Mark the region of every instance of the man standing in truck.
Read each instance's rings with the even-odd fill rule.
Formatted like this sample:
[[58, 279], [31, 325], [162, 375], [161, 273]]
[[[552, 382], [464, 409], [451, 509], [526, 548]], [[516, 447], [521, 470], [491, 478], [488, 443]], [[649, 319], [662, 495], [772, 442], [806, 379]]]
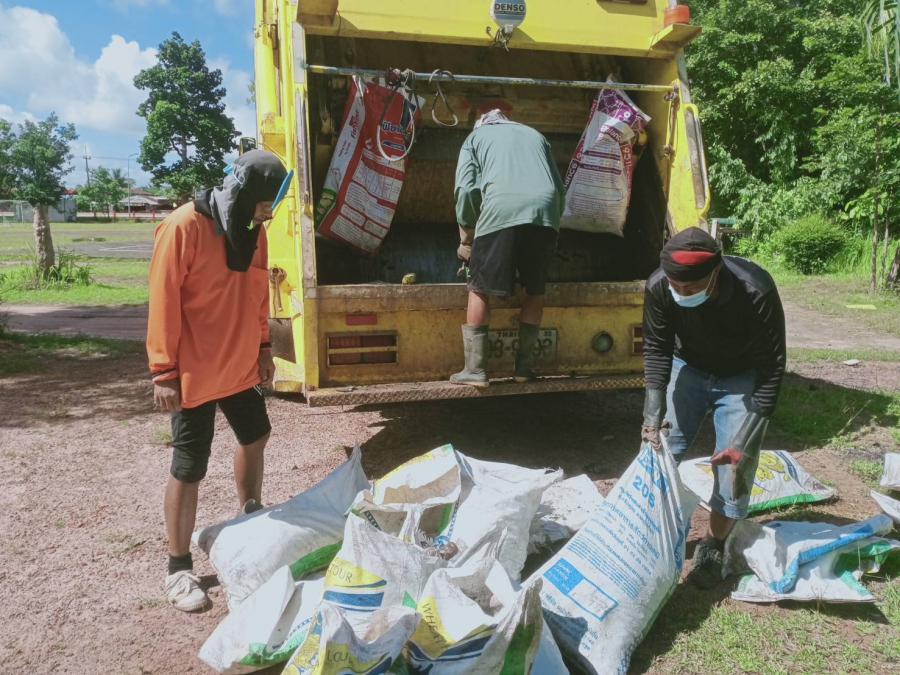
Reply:
[[707, 500], [711, 508], [709, 532], [696, 548], [689, 580], [698, 588], [711, 588], [723, 581], [723, 547], [736, 522], [746, 517], [764, 435], [777, 401], [785, 368], [786, 352], [784, 312], [774, 281], [763, 268], [745, 259], [724, 255], [716, 240], [700, 228], [690, 227], [671, 238], [661, 253], [661, 267], [646, 282], [643, 325], [646, 388], [642, 439], [658, 450], [662, 445], [660, 434], [667, 437], [669, 451], [679, 463], [694, 440], [706, 415], [712, 410], [717, 442], [711, 461], [714, 478], [713, 494]]
[[221, 186], [206, 191], [200, 198], [177, 209], [157, 227], [149, 275], [150, 294], [147, 348], [156, 405], [171, 414], [173, 454], [164, 507], [168, 538], [169, 560], [164, 592], [177, 610], [191, 612], [207, 607], [209, 600], [192, 570], [190, 543], [196, 516], [199, 482], [205, 477], [213, 439], [216, 409], [221, 408], [238, 441], [234, 454], [234, 474], [241, 514], [261, 509], [264, 449], [271, 429], [261, 388], [271, 383], [275, 372], [268, 332], [269, 303], [266, 236], [259, 236], [264, 222], [272, 217], [271, 207], [287, 174], [278, 157], [261, 149], [242, 154]]
[[[480, 387], [490, 386], [486, 366], [489, 338], [490, 296], [508, 297], [514, 295], [516, 281], [526, 290], [520, 313], [519, 340], [515, 360], [514, 381], [525, 382], [537, 378], [533, 368], [533, 354], [542, 318], [548, 269], [555, 251], [560, 218], [565, 202], [565, 189], [546, 139], [534, 129], [508, 120], [498, 109], [481, 116], [461, 149], [455, 180], [456, 216], [464, 239], [458, 255], [464, 260], [468, 259], [468, 300], [466, 324], [462, 326], [465, 358], [465, 369], [450, 376], [452, 383]], [[469, 236], [473, 236], [470, 249], [467, 244]]]

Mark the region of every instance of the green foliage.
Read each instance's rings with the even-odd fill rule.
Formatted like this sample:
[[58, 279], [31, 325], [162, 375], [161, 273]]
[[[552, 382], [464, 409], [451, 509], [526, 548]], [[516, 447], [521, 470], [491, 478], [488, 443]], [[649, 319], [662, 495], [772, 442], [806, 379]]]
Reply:
[[90, 185], [79, 188], [77, 198], [81, 205], [88, 204], [87, 210], [93, 210], [97, 208], [104, 211], [109, 217], [110, 209], [128, 196], [128, 182], [119, 169], [111, 172], [103, 166], [91, 171], [91, 180]]
[[93, 282], [92, 267], [84, 261], [84, 257], [62, 249], [57, 249], [55, 263], [45, 272], [39, 263], [37, 255], [32, 251], [30, 259], [0, 275], [0, 293], [15, 290], [59, 289], [75, 286], [88, 286]]
[[57, 204], [64, 189], [62, 179], [75, 168], [67, 165], [71, 159], [70, 144], [78, 138], [73, 125], [61, 125], [56, 115], [52, 113], [46, 120], [38, 122], [26, 121], [20, 125], [20, 130], [10, 153], [11, 162], [16, 171], [16, 193], [18, 198], [26, 200], [33, 206], [43, 205], [48, 206]]
[[[870, 0], [695, 0], [689, 3], [696, 22], [704, 26], [704, 33], [686, 48], [694, 98], [701, 107], [713, 195], [712, 215], [736, 216], [753, 229], [753, 238], [765, 239], [800, 216], [823, 212], [858, 232], [870, 231], [876, 203], [893, 191], [896, 179], [888, 168], [899, 164], [895, 158], [900, 101], [894, 88], [884, 81], [884, 61], [865, 48], [859, 17]], [[896, 206], [878, 204], [890, 218]]]
[[[147, 120], [147, 134], [141, 143], [140, 163], [145, 170], [152, 173], [156, 184], [170, 186], [179, 197], [189, 195], [194, 189], [214, 186], [220, 182], [225, 168], [224, 155], [235, 148], [234, 138], [238, 135], [232, 119], [225, 114], [224, 98], [226, 91], [222, 86], [222, 72], [207, 68], [205, 54], [198, 41], [188, 44], [174, 31], [172, 37], [160, 44], [157, 64], [139, 73], [134, 80], [136, 88], [148, 91], [148, 99], [138, 107], [137, 114]], [[174, 162], [167, 163], [167, 156], [173, 153], [178, 157]]]
[[844, 231], [830, 220], [820, 215], [812, 215], [798, 219], [780, 231], [775, 241], [779, 252], [789, 268], [802, 274], [819, 274], [825, 271], [830, 261], [846, 245], [847, 237]]
[[12, 155], [12, 151], [15, 146], [17, 138], [10, 123], [5, 120], [0, 119], [0, 199], [12, 199], [16, 187], [18, 171], [13, 161]]

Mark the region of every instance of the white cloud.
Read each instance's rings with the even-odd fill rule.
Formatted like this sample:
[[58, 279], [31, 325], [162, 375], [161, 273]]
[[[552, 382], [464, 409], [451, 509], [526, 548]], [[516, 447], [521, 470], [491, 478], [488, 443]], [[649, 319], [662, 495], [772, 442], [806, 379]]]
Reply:
[[217, 11], [221, 14], [227, 16], [235, 16], [240, 8], [239, 6], [242, 0], [214, 0], [214, 4]]
[[116, 34], [94, 62], [78, 59], [68, 38], [61, 30], [55, 17], [29, 8], [19, 7], [5, 8], [0, 5], [0, 90], [25, 97], [30, 113], [41, 114], [56, 110], [62, 122], [75, 124], [77, 128], [93, 128], [111, 133], [140, 134], [145, 128], [144, 121], [134, 113], [146, 95], [133, 87], [133, 77], [141, 70], [155, 64], [156, 50], [152, 48], [141, 49], [137, 42], [128, 42]]
[[26, 111], [17, 111], [10, 106], [2, 103], [0, 103], [0, 118], [14, 124], [20, 124], [25, 121], [35, 121], [35, 116]]

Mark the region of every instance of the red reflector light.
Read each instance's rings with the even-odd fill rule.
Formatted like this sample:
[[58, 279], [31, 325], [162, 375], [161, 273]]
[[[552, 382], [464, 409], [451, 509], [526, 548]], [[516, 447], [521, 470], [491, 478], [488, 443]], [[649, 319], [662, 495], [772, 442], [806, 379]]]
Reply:
[[362, 354], [363, 359], [362, 363], [375, 364], [396, 363], [397, 359], [397, 352], [370, 352]]
[[329, 337], [329, 349], [338, 349], [361, 348], [363, 344], [361, 336], [343, 336], [341, 337]]
[[373, 325], [377, 325], [377, 314], [348, 314], [345, 319], [346, 325], [351, 326]]
[[633, 329], [633, 336], [636, 338], [642, 338], [642, 326], [634, 326]]
[[396, 345], [397, 341], [396, 335], [366, 335], [362, 337], [362, 347], [388, 347]]
[[329, 354], [329, 361], [331, 365], [350, 365], [362, 363], [362, 354], [358, 353], [348, 353], [344, 354]]
[[633, 344], [633, 354], [643, 354], [643, 348], [644, 344], [642, 340], [636, 340]]

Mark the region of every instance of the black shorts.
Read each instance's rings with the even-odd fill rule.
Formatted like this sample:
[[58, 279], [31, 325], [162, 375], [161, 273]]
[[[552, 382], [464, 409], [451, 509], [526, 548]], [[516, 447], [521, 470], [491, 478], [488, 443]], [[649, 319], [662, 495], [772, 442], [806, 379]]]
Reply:
[[202, 480], [206, 474], [214, 434], [216, 405], [221, 409], [240, 444], [246, 446], [256, 442], [271, 431], [261, 386], [255, 386], [224, 398], [207, 402], [193, 408], [185, 408], [171, 413], [171, 420], [173, 440], [173, 453], [171, 467], [171, 475], [181, 482], [192, 483]]
[[535, 225], [521, 225], [507, 228], [474, 238], [469, 264], [468, 290], [494, 296], [514, 296], [518, 271], [518, 283], [523, 286], [527, 295], [534, 296], [544, 295], [549, 267], [556, 250], [557, 232], [551, 227]]

